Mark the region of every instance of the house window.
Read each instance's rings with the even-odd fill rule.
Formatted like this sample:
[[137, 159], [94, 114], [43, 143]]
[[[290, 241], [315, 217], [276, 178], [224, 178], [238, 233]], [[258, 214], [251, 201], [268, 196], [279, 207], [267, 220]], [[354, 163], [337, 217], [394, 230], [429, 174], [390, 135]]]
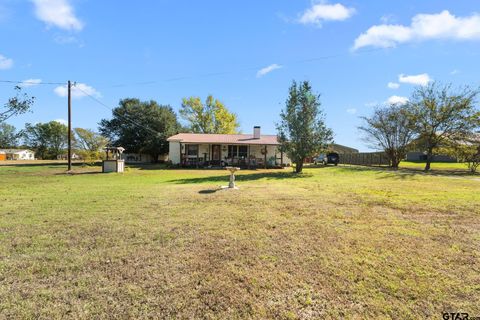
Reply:
[[246, 158], [248, 154], [248, 147], [246, 146], [229, 145], [228, 148], [228, 158]]
[[246, 146], [239, 146], [238, 149], [238, 157], [241, 158], [247, 158], [248, 154], [248, 147]]
[[228, 148], [228, 158], [233, 158], [237, 156], [238, 147], [235, 145], [229, 145]]
[[187, 156], [197, 156], [198, 152], [198, 145], [186, 145], [187, 149]]

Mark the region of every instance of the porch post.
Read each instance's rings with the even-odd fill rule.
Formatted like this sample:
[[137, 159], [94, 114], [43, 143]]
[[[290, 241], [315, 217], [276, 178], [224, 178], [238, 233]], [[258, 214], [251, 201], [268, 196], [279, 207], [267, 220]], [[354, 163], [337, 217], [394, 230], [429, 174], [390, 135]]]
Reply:
[[265, 145], [265, 149], [264, 162], [264, 169], [268, 168], [267, 167], [267, 150], [268, 152], [267, 147], [267, 145]]
[[200, 144], [198, 144], [197, 147], [196, 162], [196, 168], [200, 167], [199, 166], [199, 152]]
[[250, 156], [250, 145], [248, 145], [247, 160], [247, 166], [249, 170], [250, 168], [250, 159], [251, 161]]
[[283, 167], [283, 151], [279, 152], [281, 153], [281, 167]]
[[180, 144], [179, 149], [179, 165], [182, 166], [182, 145], [180, 141], [179, 146]]

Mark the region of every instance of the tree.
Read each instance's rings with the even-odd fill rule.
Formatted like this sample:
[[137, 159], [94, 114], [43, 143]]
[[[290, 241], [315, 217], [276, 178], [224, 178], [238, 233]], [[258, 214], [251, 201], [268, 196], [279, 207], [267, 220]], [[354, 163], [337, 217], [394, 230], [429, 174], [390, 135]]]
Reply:
[[74, 132], [76, 139], [76, 148], [82, 150], [93, 152], [97, 152], [102, 150], [108, 143], [108, 139], [100, 134], [92, 130], [80, 128], [74, 128]]
[[177, 133], [181, 130], [181, 126], [178, 121], [175, 113], [171, 107], [167, 105], [160, 105], [153, 100], [145, 102], [132, 98], [120, 100], [119, 106], [112, 111], [112, 120], [101, 119], [99, 130], [101, 134], [106, 137], [115, 145], [124, 147], [128, 153], [143, 153], [151, 155], [155, 163], [159, 155], [168, 153], [168, 146], [167, 138]]
[[28, 146], [35, 150], [39, 158], [44, 159], [56, 159], [58, 155], [63, 154], [67, 146], [67, 140], [68, 128], [67, 126], [56, 121], [52, 121], [47, 123], [39, 123], [34, 125], [27, 123], [25, 130], [25, 141]]
[[204, 105], [198, 97], [183, 98], [180, 114], [189, 124], [191, 131], [195, 133], [206, 133], [229, 134], [238, 133], [239, 124], [236, 114], [229, 111], [223, 103], [209, 95]]
[[409, 103], [410, 114], [412, 122], [416, 123], [416, 132], [419, 137], [419, 141], [423, 141], [427, 159], [425, 170], [430, 170], [432, 158], [436, 154], [439, 147], [449, 138], [460, 135], [466, 135], [472, 132], [479, 124], [480, 114], [475, 106], [476, 101], [479, 91], [473, 90], [468, 87], [461, 89], [453, 90], [451, 85], [440, 85], [433, 83], [424, 87], [419, 87], [415, 90]]
[[17, 132], [14, 126], [9, 124], [0, 122], [0, 148], [13, 148], [17, 146], [21, 134]]
[[475, 173], [480, 165], [480, 133], [472, 133], [465, 136], [457, 136], [453, 138], [448, 140], [449, 141], [441, 146], [440, 152], [447, 154], [455, 158], [460, 162], [465, 163], [471, 173]]
[[364, 120], [364, 125], [358, 128], [365, 134], [365, 139], [373, 148], [384, 150], [390, 161], [391, 167], [397, 169], [401, 160], [405, 158], [409, 146], [415, 136], [414, 127], [406, 105], [401, 105], [393, 104], [386, 107], [377, 107], [374, 111], [372, 117], [360, 117]]
[[19, 86], [15, 86], [16, 93], [15, 97], [9, 99], [7, 103], [0, 109], [0, 123], [4, 121], [13, 116], [25, 113], [29, 111], [35, 100], [35, 97], [31, 97], [24, 93], [22, 95], [22, 88]]
[[85, 162], [94, 162], [102, 157], [101, 151], [109, 142], [107, 138], [98, 133], [88, 129], [78, 128], [74, 128], [75, 139], [76, 141], [75, 147]]
[[282, 149], [296, 165], [296, 173], [302, 172], [304, 160], [308, 157], [314, 156], [328, 147], [328, 144], [332, 142], [333, 134], [332, 130], [326, 127], [323, 112], [321, 109], [320, 96], [312, 93], [312, 89], [308, 81], [304, 81], [299, 86], [294, 80], [289, 90], [289, 96], [286, 102], [285, 109], [280, 113], [281, 121], [277, 126], [278, 134]]

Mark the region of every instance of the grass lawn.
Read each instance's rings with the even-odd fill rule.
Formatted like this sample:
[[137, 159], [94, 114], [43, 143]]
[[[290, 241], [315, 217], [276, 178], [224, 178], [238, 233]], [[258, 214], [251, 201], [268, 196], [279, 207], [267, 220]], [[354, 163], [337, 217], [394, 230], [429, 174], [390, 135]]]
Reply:
[[237, 180], [240, 191], [218, 191], [218, 186], [227, 184], [227, 172], [210, 170], [164, 170], [158, 167], [130, 168], [125, 174], [99, 174], [99, 167], [74, 169], [80, 174], [69, 176], [63, 174], [65, 168], [53, 164], [42, 166], [0, 166], [0, 319], [7, 318], [186, 318], [226, 319], [247, 318], [311, 319], [325, 318], [395, 318], [400, 319], [441, 318], [444, 311], [467, 312], [480, 317], [480, 176], [457, 176], [339, 166], [306, 169], [303, 175], [293, 175], [290, 170], [240, 171]]
[[[432, 162], [431, 165], [432, 170], [451, 170], [468, 171], [468, 167], [465, 163], [445, 162]], [[401, 168], [413, 169], [417, 169], [422, 170], [425, 168], [425, 162], [415, 162], [403, 161], [399, 164]]]

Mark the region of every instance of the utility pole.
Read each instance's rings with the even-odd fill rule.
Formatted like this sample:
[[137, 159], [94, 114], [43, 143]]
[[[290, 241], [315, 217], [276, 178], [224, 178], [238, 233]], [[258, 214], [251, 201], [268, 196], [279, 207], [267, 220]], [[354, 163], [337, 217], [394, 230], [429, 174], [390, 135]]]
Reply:
[[71, 124], [71, 82], [69, 79], [68, 84], [68, 172], [71, 172], [72, 167], [71, 158], [71, 135], [72, 131]]

